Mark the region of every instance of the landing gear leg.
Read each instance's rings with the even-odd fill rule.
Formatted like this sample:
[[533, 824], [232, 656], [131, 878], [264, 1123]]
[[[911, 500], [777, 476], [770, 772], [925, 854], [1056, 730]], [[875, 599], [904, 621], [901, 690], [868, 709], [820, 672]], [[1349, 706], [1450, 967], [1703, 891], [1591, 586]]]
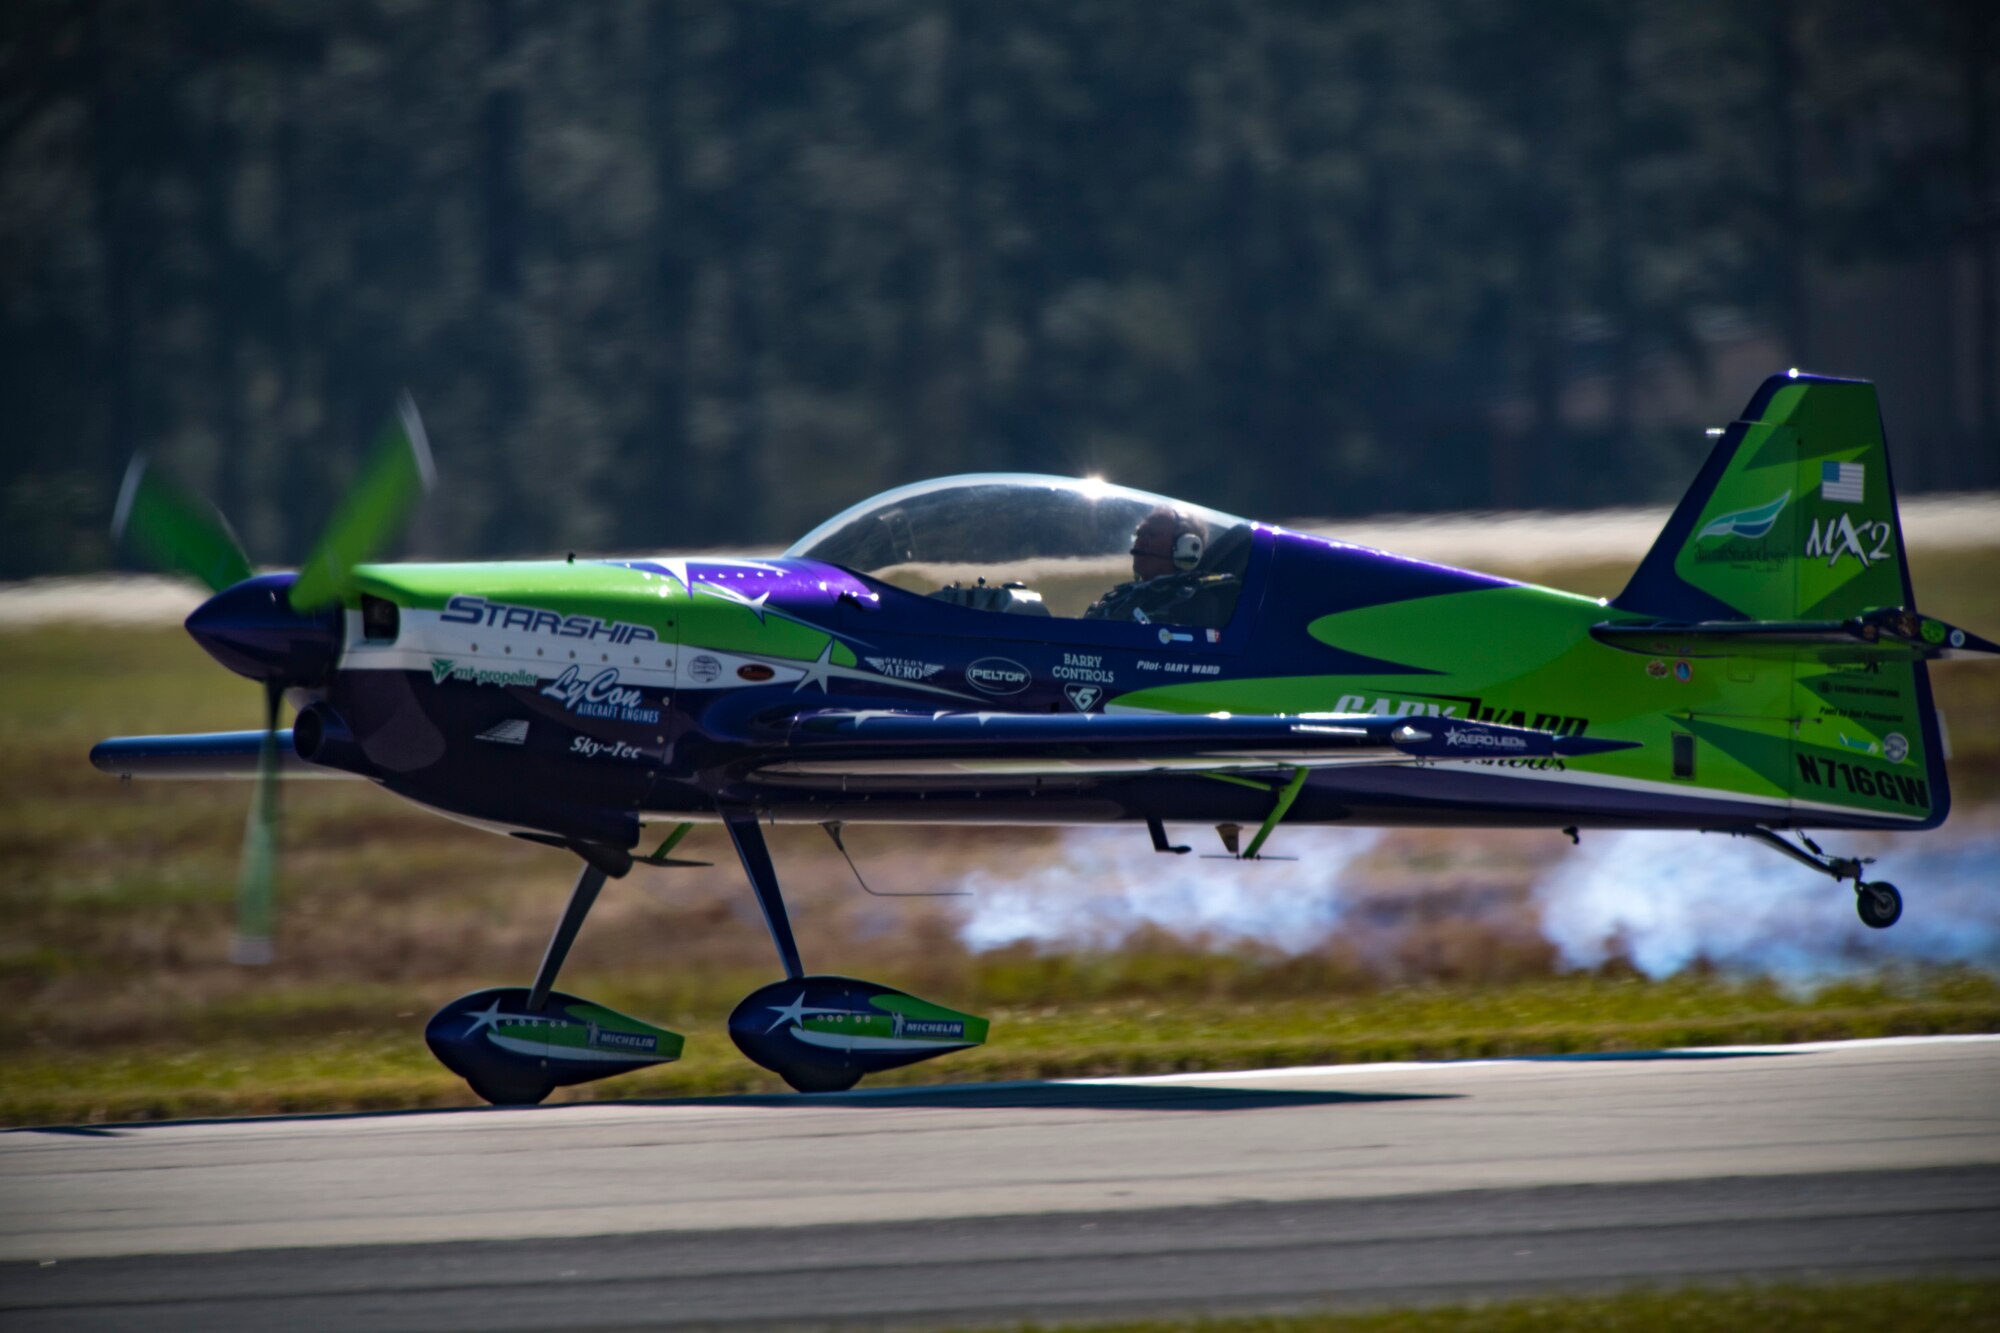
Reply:
[[[800, 981], [805, 974], [769, 852], [754, 812], [725, 813], [725, 823], [756, 897], [788, 982]], [[832, 1092], [850, 1089], [865, 1071], [859, 1068], [837, 1064], [775, 1065], [759, 1060], [779, 1073], [797, 1092]], [[807, 1015], [807, 993], [802, 987], [794, 1004], [799, 1019]], [[731, 1019], [732, 1036], [743, 1046], [737, 1029], [741, 1006]], [[783, 1008], [775, 1010], [782, 1018]]]
[[587, 862], [578, 877], [570, 898], [553, 932], [524, 1007], [527, 1013], [538, 1014], [544, 1010], [549, 993], [586, 916], [594, 904], [607, 878], [606, 871]]
[[725, 824], [749, 879], [788, 980], [800, 979], [804, 972], [773, 865], [763, 836], [754, 814], [746, 812], [725, 815]]
[[[585, 854], [585, 862], [563, 912], [554, 929], [535, 978], [521, 1011], [536, 1016], [545, 1012], [549, 994], [582, 925], [609, 876], [605, 856]], [[467, 1079], [474, 1093], [495, 1105], [535, 1105], [544, 1100], [553, 1088], [553, 1082], [528, 1072], [509, 1069]]]
[[1902, 914], [1902, 898], [1895, 885], [1885, 882], [1865, 882], [1862, 878], [1863, 869], [1874, 858], [1832, 857], [1827, 855], [1807, 836], [1799, 834], [1803, 847], [1795, 845], [1769, 828], [1758, 827], [1746, 830], [1736, 829], [1724, 830], [1734, 836], [1750, 837], [1767, 845], [1787, 856], [1838, 881], [1852, 879], [1857, 897], [1857, 911], [1863, 923], [1873, 929], [1883, 929], [1895, 924]]
[[478, 1096], [495, 1105], [522, 1106], [541, 1103], [554, 1088], [588, 1082], [673, 1061], [680, 1056], [685, 1041], [680, 1035], [553, 987], [583, 923], [608, 878], [624, 877], [634, 862], [628, 851], [599, 844], [573, 842], [565, 844], [585, 861], [568, 902], [552, 934], [532, 986], [490, 988], [459, 997], [435, 1013], [425, 1027], [425, 1042], [443, 1065], [464, 1079]]
[[731, 1038], [747, 1058], [778, 1075], [798, 1093], [829, 1093], [850, 1090], [862, 1077], [984, 1043], [987, 1021], [863, 979], [805, 973], [764, 837], [753, 811], [723, 811], [723, 820], [743, 864], [786, 975], [785, 979], [759, 988], [741, 1000], [728, 1019]]

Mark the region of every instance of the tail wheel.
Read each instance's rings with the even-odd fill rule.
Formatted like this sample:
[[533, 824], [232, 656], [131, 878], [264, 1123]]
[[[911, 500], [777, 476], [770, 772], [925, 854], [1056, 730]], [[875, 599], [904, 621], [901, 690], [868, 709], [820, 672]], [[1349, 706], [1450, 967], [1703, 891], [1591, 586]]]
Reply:
[[1894, 885], [1884, 882], [1857, 884], [1857, 911], [1863, 923], [1872, 929], [1884, 929], [1895, 924], [1900, 918], [1903, 908], [1901, 895]]

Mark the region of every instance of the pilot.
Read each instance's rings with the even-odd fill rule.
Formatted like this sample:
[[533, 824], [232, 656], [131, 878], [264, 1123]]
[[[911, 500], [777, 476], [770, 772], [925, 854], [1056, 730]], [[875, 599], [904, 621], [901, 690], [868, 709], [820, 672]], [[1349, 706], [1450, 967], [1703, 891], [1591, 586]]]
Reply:
[[1236, 590], [1235, 576], [1197, 573], [1207, 548], [1207, 526], [1200, 518], [1162, 504], [1143, 517], [1132, 537], [1133, 580], [1114, 587], [1084, 611], [1085, 617], [1219, 627], [1226, 621]]

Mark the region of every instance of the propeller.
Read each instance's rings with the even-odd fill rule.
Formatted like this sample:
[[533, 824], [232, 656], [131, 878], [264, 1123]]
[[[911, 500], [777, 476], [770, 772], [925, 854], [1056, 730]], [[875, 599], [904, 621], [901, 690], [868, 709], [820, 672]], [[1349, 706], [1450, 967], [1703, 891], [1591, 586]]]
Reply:
[[197, 499], [149, 468], [147, 454], [135, 454], [123, 479], [111, 527], [114, 544], [128, 537], [156, 566], [190, 576], [217, 592], [250, 578], [254, 571], [241, 545], [227, 521], [213, 505]]
[[424, 427], [409, 394], [400, 394], [395, 417], [378, 438], [358, 479], [322, 533], [320, 540], [292, 586], [289, 599], [294, 610], [307, 611], [333, 603], [345, 592], [352, 570], [388, 545], [416, 504], [434, 486], [435, 472]]
[[189, 494], [149, 468], [144, 455], [136, 456], [124, 477], [113, 521], [114, 541], [127, 540], [157, 566], [196, 578], [217, 594], [189, 617], [188, 628], [225, 666], [262, 683], [266, 703], [259, 768], [245, 829], [236, 893], [237, 923], [230, 957], [239, 964], [262, 965], [272, 961], [279, 803], [279, 722], [285, 689], [316, 684], [335, 653], [337, 618], [328, 618], [350, 589], [354, 569], [385, 549], [434, 482], [435, 473], [423, 424], [407, 392], [298, 575], [258, 576], [227, 521], [214, 506]]
[[279, 812], [277, 731], [284, 685], [270, 680], [265, 683], [265, 725], [257, 779], [247, 817], [237, 885], [237, 925], [231, 948], [231, 960], [239, 965], [265, 966], [274, 960], [275, 872]]

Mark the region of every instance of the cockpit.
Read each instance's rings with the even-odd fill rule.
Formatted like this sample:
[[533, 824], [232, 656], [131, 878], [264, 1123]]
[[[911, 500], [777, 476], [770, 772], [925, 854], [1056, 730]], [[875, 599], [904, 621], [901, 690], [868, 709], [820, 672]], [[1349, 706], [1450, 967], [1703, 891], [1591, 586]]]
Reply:
[[1224, 627], [1236, 607], [1252, 548], [1253, 524], [1236, 516], [1104, 482], [1026, 474], [971, 474], [932, 480], [891, 490], [836, 515], [796, 542], [785, 554], [835, 564], [910, 592], [978, 610], [1017, 615], [1120, 620], [1206, 628]]

